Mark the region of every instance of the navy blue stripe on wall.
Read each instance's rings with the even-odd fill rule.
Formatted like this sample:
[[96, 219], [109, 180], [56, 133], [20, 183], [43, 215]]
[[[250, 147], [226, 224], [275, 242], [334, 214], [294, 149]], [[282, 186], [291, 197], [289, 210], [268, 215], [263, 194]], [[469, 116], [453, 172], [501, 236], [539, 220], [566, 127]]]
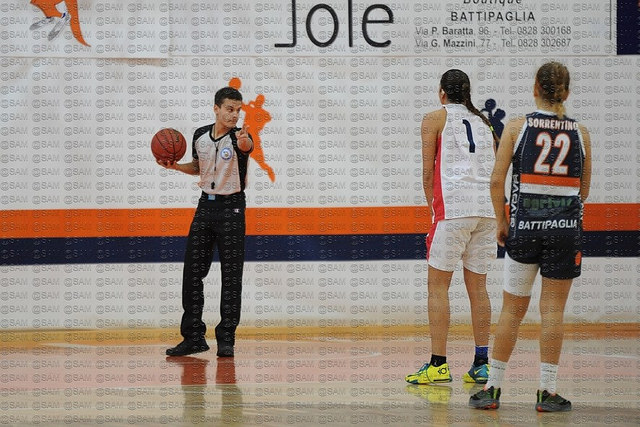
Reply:
[[640, 2], [637, 0], [617, 0], [617, 55], [633, 55], [640, 54]]
[[[182, 262], [187, 237], [133, 237], [110, 238], [53, 238], [31, 239], [0, 239], [0, 265], [74, 264]], [[351, 261], [420, 260], [426, 258], [425, 236], [421, 234], [399, 234], [395, 235], [347, 235], [309, 236], [303, 235], [281, 236], [248, 236], [246, 240], [246, 260], [264, 262], [288, 261], [293, 262], [318, 261]], [[640, 257], [640, 231], [615, 232], [585, 232], [584, 257]]]

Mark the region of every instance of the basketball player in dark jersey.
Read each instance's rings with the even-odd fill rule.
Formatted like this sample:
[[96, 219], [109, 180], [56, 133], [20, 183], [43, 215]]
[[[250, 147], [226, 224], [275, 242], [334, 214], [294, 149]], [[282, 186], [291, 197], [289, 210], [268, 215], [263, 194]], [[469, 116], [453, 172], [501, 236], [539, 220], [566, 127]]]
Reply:
[[204, 304], [203, 280], [209, 272], [215, 247], [218, 248], [221, 272], [220, 322], [215, 329], [218, 357], [230, 357], [234, 356], [235, 333], [241, 314], [242, 279], [244, 261], [245, 215], [246, 202], [244, 193], [249, 156], [253, 148], [253, 142], [244, 125], [242, 129], [236, 127], [242, 106], [242, 95], [235, 88], [227, 87], [219, 90], [215, 95], [214, 103], [215, 123], [196, 129], [193, 138], [192, 161], [188, 163], [159, 162], [162, 166], [200, 177], [199, 186], [202, 192], [189, 232], [185, 254], [183, 271], [182, 302], [184, 312], [181, 322], [181, 333], [184, 340], [175, 347], [167, 349], [166, 354], [170, 356], [182, 356], [209, 350], [205, 338], [206, 326], [202, 319]]
[[[568, 98], [570, 77], [566, 66], [556, 62], [549, 62], [540, 67], [537, 72], [533, 89], [537, 110], [523, 118], [514, 119], [507, 124], [501, 140], [493, 173], [491, 190], [498, 228], [497, 235], [498, 243], [505, 248], [503, 307], [496, 330], [488, 381], [483, 390], [470, 397], [470, 406], [483, 409], [495, 409], [499, 407], [500, 387], [504, 377], [506, 367], [516, 342], [519, 326], [529, 306], [533, 282], [538, 271], [542, 278], [540, 302], [541, 329], [540, 342], [540, 387], [537, 393], [536, 410], [542, 412], [566, 411], [571, 409], [571, 402], [556, 393], [557, 372], [563, 339], [563, 317], [566, 301], [574, 278], [580, 276], [581, 269], [582, 209], [590, 190], [591, 167], [590, 137], [586, 128], [566, 116], [563, 103]], [[510, 166], [512, 166], [508, 217], [505, 211], [505, 180]]]

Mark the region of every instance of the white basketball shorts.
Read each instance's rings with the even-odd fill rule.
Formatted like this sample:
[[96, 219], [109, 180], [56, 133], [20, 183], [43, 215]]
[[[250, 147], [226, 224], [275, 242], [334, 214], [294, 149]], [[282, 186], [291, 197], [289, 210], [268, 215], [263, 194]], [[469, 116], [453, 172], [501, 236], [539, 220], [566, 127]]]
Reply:
[[476, 217], [467, 217], [463, 218], [448, 219], [437, 221], [432, 227], [427, 237], [427, 254], [428, 264], [437, 269], [445, 271], [454, 271], [458, 261], [462, 260], [463, 267], [477, 274], [486, 274], [490, 262], [495, 259], [497, 254], [496, 231], [496, 222], [494, 218]]

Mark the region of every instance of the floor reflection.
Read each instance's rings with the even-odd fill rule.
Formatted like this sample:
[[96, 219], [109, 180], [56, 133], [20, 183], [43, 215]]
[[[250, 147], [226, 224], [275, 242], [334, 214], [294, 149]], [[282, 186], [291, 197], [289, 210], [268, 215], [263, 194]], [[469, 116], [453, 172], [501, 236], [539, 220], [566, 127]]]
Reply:
[[243, 409], [243, 394], [241, 390], [236, 384], [236, 380], [235, 358], [218, 358], [217, 362], [215, 382], [216, 382], [216, 388], [220, 390], [222, 394], [222, 405], [221, 412], [223, 425], [240, 425], [244, 424]]
[[21, 345], [16, 341], [3, 341], [0, 335], [0, 425], [23, 426], [41, 425], [176, 426], [316, 426], [329, 424], [333, 427], [416, 426], [577, 426], [640, 426], [640, 411], [638, 379], [640, 339], [610, 336], [599, 339], [566, 339], [558, 385], [572, 399], [574, 410], [569, 413], [540, 414], [535, 411], [535, 391], [538, 385], [538, 341], [533, 339], [521, 339], [505, 380], [500, 409], [496, 411], [479, 411], [468, 407], [469, 396], [482, 386], [462, 382], [462, 375], [468, 368], [468, 354], [475, 348], [472, 339], [457, 339], [450, 342], [453, 382], [439, 385], [408, 385], [403, 378], [425, 362], [423, 339], [411, 337], [361, 340], [337, 339], [279, 341], [273, 340], [241, 340], [234, 358], [218, 358], [211, 352], [190, 356], [168, 358], [163, 354], [168, 343], [145, 344], [141, 343], [93, 341], [78, 342], [30, 340]]
[[[206, 359], [190, 356], [181, 356], [179, 357], [169, 357], [165, 359], [167, 363], [179, 366], [181, 370], [181, 389], [184, 396], [183, 412], [182, 421], [192, 424], [202, 424], [221, 423], [225, 425], [240, 425], [244, 422], [243, 417], [243, 397], [241, 389], [237, 385], [235, 358], [217, 358], [214, 377], [212, 381], [213, 389], [209, 384], [209, 376], [207, 370], [211, 361]], [[206, 409], [216, 406], [215, 401], [219, 395], [221, 399], [220, 412], [219, 417], [213, 417]], [[206, 402], [210, 398], [213, 402]]]

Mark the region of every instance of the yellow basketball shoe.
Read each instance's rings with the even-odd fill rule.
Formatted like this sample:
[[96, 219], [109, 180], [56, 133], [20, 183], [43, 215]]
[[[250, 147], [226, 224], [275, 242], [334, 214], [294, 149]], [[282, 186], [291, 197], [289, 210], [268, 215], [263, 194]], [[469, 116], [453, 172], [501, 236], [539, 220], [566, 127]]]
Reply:
[[418, 372], [406, 376], [405, 379], [408, 383], [415, 384], [428, 384], [452, 382], [452, 378], [447, 362], [437, 367], [433, 366], [428, 363], [425, 363]]

